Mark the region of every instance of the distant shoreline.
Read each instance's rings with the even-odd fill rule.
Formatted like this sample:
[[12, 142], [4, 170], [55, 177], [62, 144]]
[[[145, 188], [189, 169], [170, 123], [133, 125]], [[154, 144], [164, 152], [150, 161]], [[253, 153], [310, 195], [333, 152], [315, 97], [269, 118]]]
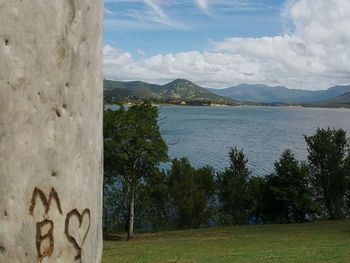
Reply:
[[[289, 108], [300, 109], [304, 108], [323, 109], [341, 109], [350, 110], [350, 107], [340, 107], [342, 106], [336, 107], [323, 106], [309, 105], [283, 105], [259, 104], [242, 103], [237, 105], [221, 105], [217, 104], [205, 105], [201, 105], [181, 104], [159, 103], [151, 103], [152, 105], [161, 107], [162, 106], [186, 107], [204, 107], [221, 108], [225, 108], [246, 107], [257, 107], [266, 108], [264, 107], [273, 108]], [[138, 103], [120, 103], [124, 106], [130, 107]], [[110, 104], [112, 103], [106, 103], [105, 106], [108, 107], [121, 105], [116, 103]]]

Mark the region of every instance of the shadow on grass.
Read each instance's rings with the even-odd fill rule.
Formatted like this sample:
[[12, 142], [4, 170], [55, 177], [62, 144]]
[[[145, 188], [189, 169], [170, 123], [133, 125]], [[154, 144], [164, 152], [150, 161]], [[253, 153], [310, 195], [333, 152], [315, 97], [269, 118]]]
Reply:
[[125, 235], [119, 234], [105, 234], [103, 237], [104, 241], [126, 241], [127, 239]]

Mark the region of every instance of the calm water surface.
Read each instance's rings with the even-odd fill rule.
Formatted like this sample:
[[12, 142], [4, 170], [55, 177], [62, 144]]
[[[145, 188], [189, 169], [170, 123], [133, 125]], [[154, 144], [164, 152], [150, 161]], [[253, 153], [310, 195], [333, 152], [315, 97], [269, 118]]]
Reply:
[[160, 110], [161, 130], [165, 132], [164, 136], [169, 146], [169, 153], [172, 158], [187, 156], [195, 167], [207, 164], [212, 165], [216, 170], [221, 170], [228, 165], [228, 154], [229, 148], [235, 146], [243, 148], [249, 160], [249, 165], [254, 175], [264, 175], [270, 173], [273, 169], [273, 164], [280, 156], [284, 149], [291, 148], [299, 160], [306, 160], [307, 156], [306, 145], [303, 135], [312, 135], [318, 127], [324, 128], [328, 127], [343, 128], [350, 134], [350, 109], [331, 109], [276, 107], [252, 107], [248, 106], [234, 107], [198, 107], [176, 106], [162, 106]]

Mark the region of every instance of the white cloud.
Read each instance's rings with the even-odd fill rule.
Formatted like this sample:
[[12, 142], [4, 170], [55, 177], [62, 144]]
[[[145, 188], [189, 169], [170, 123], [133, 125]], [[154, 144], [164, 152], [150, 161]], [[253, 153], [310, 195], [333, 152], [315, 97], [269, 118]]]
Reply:
[[191, 51], [189, 52], [182, 52], [174, 54], [159, 55], [144, 59], [138, 60], [134, 60], [130, 53], [121, 51], [108, 45], [104, 47], [104, 74], [106, 79], [129, 80], [142, 80], [157, 83], [165, 83], [176, 78], [186, 78], [202, 85], [214, 87], [219, 86], [225, 86], [234, 79], [242, 81], [253, 77], [258, 74], [259, 68], [255, 65], [245, 61], [240, 56], [221, 53]]
[[350, 83], [350, 30], [350, 16], [347, 15], [350, 11], [350, 2], [346, 0], [330, 0], [326, 1], [312, 0], [299, 0], [289, 5], [287, 13], [294, 24], [295, 28], [293, 33], [287, 34], [282, 36], [258, 38], [253, 39], [249, 38], [231, 38], [219, 43], [215, 43], [215, 47], [217, 51], [239, 54], [245, 57], [246, 59], [258, 64], [266, 64], [264, 74], [270, 82], [279, 83], [284, 82], [273, 79], [275, 75], [283, 79], [289, 86], [325, 87], [328, 85]]
[[198, 6], [203, 12], [208, 13], [208, 1], [206, 0], [195, 0], [195, 2]]
[[165, 20], [169, 18], [167, 16], [164, 12], [160, 6], [157, 2], [156, 0], [145, 0], [145, 3], [150, 6], [159, 17]]
[[193, 51], [162, 55], [136, 60], [127, 52], [123, 52], [110, 46], [106, 46], [104, 52], [105, 59], [104, 64], [105, 77], [114, 79], [127, 80], [136, 79], [159, 83], [163, 83], [176, 78], [186, 78], [205, 86], [216, 87], [229, 86], [240, 83], [262, 83], [272, 85], [285, 85], [290, 87], [315, 89], [328, 87], [333, 85], [350, 83], [350, 15], [350, 1], [346, 0], [297, 0], [287, 5], [285, 13], [294, 25], [293, 29], [288, 33], [279, 36], [256, 38], [228, 38], [220, 42], [213, 42], [211, 52], [201, 52]]
[[104, 10], [105, 15], [115, 16], [115, 13], [111, 10], [105, 7]]
[[148, 17], [149, 21], [156, 23], [165, 25], [170, 27], [186, 29], [187, 27], [180, 22], [175, 20], [168, 16], [162, 8], [161, 5], [161, 0], [144, 0], [145, 4], [149, 6], [153, 12], [151, 13], [146, 13], [146, 17]]
[[[208, 15], [212, 17], [219, 17], [223, 15], [223, 13], [231, 13], [235, 11], [253, 11], [266, 9], [270, 9], [272, 7], [265, 4], [267, 3], [251, 0], [198, 0], [194, 0], [195, 5], [203, 12]], [[211, 7], [212, 10], [209, 10], [209, 7]]]
[[145, 52], [141, 49], [137, 48], [139, 49], [136, 49], [136, 52], [139, 56], [144, 57], [145, 56]]
[[120, 66], [125, 66], [131, 63], [132, 61], [132, 55], [128, 52], [124, 52], [120, 50], [109, 45], [106, 45], [103, 50], [104, 63], [105, 65]]
[[[167, 3], [161, 0], [105, 0], [105, 12], [109, 16], [104, 22], [106, 31], [110, 31], [143, 30], [158, 30], [164, 28], [174, 28], [179, 29], [186, 30], [190, 28], [179, 21], [173, 19], [163, 10], [162, 5]], [[133, 8], [114, 10], [110, 8], [106, 8], [106, 4], [107, 5], [112, 3], [116, 3], [120, 4], [125, 3], [133, 3], [137, 4], [138, 8]]]
[[253, 11], [270, 9], [274, 8], [273, 5], [269, 5], [267, 1], [263, 1], [259, 0], [258, 1], [254, 0], [213, 0], [209, 3], [213, 8], [217, 9], [217, 12], [224, 11], [230, 13], [230, 12], [239, 11]]

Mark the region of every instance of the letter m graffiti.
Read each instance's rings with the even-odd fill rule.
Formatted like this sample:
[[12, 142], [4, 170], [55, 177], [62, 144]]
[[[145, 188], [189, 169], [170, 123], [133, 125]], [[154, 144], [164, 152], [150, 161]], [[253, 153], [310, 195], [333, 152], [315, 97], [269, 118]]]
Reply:
[[49, 212], [52, 201], [55, 201], [58, 209], [61, 215], [63, 213], [61, 207], [60, 201], [57, 193], [53, 187], [51, 190], [51, 191], [47, 197], [43, 191], [36, 187], [33, 192], [31, 203], [29, 211], [30, 215], [33, 215], [34, 209], [36, 205], [36, 202], [37, 198], [40, 198], [45, 210], [45, 214], [47, 214]]

